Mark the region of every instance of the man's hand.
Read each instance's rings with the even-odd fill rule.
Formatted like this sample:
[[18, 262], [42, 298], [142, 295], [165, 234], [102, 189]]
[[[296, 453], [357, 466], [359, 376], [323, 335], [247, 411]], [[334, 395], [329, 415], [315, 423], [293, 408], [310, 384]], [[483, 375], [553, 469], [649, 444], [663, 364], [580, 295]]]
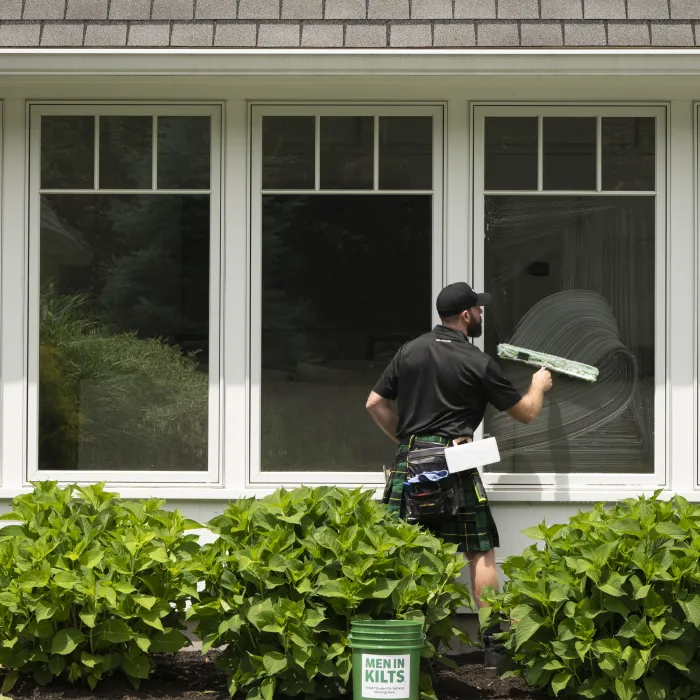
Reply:
[[552, 377], [550, 371], [543, 367], [542, 366], [533, 376], [532, 381], [532, 385], [537, 387], [544, 393], [548, 392], [552, 387]]
[[520, 422], [527, 424], [531, 423], [539, 414], [542, 408], [545, 393], [549, 391], [552, 387], [552, 379], [551, 374], [546, 368], [542, 368], [533, 375], [530, 389], [524, 397], [512, 408], [507, 411], [509, 415]]

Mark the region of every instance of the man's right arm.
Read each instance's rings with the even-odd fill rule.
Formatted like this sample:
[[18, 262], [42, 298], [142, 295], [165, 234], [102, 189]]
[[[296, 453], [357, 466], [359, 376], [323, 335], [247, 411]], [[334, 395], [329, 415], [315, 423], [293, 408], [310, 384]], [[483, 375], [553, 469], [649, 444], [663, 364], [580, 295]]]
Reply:
[[529, 424], [540, 414], [543, 405], [544, 394], [550, 390], [552, 386], [552, 378], [550, 372], [544, 368], [540, 368], [533, 376], [531, 385], [528, 391], [518, 403], [506, 411], [510, 416], [521, 423]]

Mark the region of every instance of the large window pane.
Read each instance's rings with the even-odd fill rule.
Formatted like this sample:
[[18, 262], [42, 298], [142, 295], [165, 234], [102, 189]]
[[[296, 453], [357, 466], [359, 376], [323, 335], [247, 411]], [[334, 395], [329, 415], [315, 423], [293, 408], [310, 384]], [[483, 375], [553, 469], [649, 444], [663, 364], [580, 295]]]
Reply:
[[485, 190], [538, 190], [538, 117], [486, 117], [485, 122]]
[[[396, 350], [405, 342], [430, 328], [432, 305], [431, 280], [431, 195], [279, 196], [263, 196], [262, 225], [262, 397], [261, 462], [263, 471], [379, 471], [384, 459], [390, 459], [394, 448], [370, 420], [364, 407], [369, 392]], [[396, 264], [400, 268], [398, 276], [391, 271]]]
[[596, 190], [596, 152], [597, 130], [595, 117], [544, 117], [543, 122], [543, 190]]
[[[496, 436], [504, 460], [493, 467], [493, 472], [557, 472], [652, 473], [654, 436], [655, 264], [655, 201], [653, 197], [607, 197], [487, 196], [485, 204], [485, 283], [495, 302], [486, 311], [486, 350], [495, 357], [498, 343], [504, 342], [594, 365], [600, 370], [599, 380], [593, 384], [555, 374], [553, 390], [547, 395], [541, 416], [532, 425], [522, 426], [504, 414], [487, 413], [485, 433]], [[503, 361], [504, 371], [524, 393], [534, 370], [518, 363]]]
[[78, 195], [44, 195], [41, 200], [40, 266], [41, 300], [39, 366], [39, 460], [40, 469], [119, 470], [206, 470], [209, 327], [210, 205], [209, 196], [82, 194]]
[[633, 191], [655, 191], [655, 119], [651, 117], [604, 117], [602, 121], [602, 184], [604, 190]]
[[41, 121], [41, 187], [45, 189], [94, 189], [95, 116], [42, 116]]

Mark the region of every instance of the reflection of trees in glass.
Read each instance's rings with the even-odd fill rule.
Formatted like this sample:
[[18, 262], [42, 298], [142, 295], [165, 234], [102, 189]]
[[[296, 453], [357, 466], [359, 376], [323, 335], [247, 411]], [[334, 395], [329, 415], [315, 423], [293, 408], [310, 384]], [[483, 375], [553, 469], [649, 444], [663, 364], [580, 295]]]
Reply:
[[[209, 196], [48, 195], [42, 198], [41, 282], [55, 281], [51, 295], [43, 297], [40, 360], [40, 459], [43, 468], [119, 469], [206, 469], [209, 306]], [[81, 255], [72, 255], [78, 240]], [[66, 238], [57, 222], [72, 235]]]
[[381, 468], [381, 456], [391, 452], [391, 445], [369, 420], [364, 407], [368, 393], [396, 349], [407, 340], [429, 329], [431, 304], [431, 196], [421, 195], [267, 195], [263, 196], [262, 289], [263, 304], [261, 420], [262, 470], [375, 470]]
[[309, 300], [303, 295], [293, 293], [295, 282], [306, 273], [304, 261], [294, 254], [294, 250], [289, 239], [297, 220], [298, 212], [305, 204], [299, 197], [282, 197], [266, 196], [262, 208], [262, 243], [263, 273], [261, 322], [263, 335], [268, 334], [276, 338], [275, 342], [262, 342], [262, 367], [293, 371], [299, 362], [308, 359], [303, 330], [309, 320]]
[[183, 355], [179, 349], [154, 338], [139, 339], [135, 333], [112, 333], [92, 315], [89, 295], [59, 295], [54, 287], [48, 287], [41, 298], [39, 396], [39, 462], [42, 469], [100, 469], [205, 470], [207, 465], [207, 409], [208, 383], [206, 374], [198, 371], [196, 359]]

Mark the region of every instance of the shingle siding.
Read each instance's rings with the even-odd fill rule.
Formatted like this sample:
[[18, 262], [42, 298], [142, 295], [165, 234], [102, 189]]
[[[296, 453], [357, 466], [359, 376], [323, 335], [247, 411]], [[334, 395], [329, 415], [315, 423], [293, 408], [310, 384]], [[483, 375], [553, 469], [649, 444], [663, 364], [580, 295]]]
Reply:
[[238, 47], [377, 48], [522, 47], [636, 47], [693, 47], [698, 37], [693, 24], [700, 20], [700, 0], [494, 0], [0, 0], [0, 47], [101, 46], [141, 47], [145, 46]]

